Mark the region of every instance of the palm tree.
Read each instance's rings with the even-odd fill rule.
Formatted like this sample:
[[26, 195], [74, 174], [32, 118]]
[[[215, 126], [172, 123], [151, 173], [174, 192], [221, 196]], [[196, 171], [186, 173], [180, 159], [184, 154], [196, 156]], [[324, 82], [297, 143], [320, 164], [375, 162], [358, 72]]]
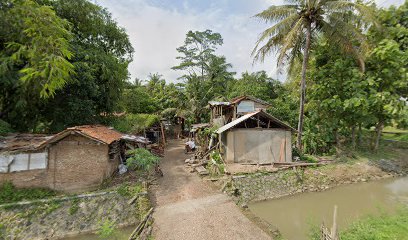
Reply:
[[[300, 104], [298, 128], [297, 147], [302, 150], [301, 140], [304, 118], [304, 108], [306, 89], [306, 73], [312, 41], [322, 36], [328, 39], [331, 43], [339, 45], [346, 51], [355, 55], [359, 61], [361, 69], [364, 71], [364, 65], [362, 53], [366, 46], [365, 36], [355, 22], [366, 19], [368, 23], [373, 22], [374, 15], [369, 7], [363, 4], [354, 2], [347, 0], [287, 0], [288, 4], [276, 6], [272, 6], [255, 16], [257, 18], [274, 25], [262, 32], [252, 53], [254, 60], [263, 62], [266, 56], [274, 51], [278, 52], [277, 66], [289, 65], [289, 73], [295, 61], [303, 56], [301, 76], [301, 84]], [[355, 47], [355, 42], [359, 43], [359, 47]]]

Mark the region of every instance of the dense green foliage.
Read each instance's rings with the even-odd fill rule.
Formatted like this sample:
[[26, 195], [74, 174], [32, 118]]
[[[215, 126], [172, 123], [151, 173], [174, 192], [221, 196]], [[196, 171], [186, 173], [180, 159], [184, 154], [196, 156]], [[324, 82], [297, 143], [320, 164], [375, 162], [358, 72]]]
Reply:
[[114, 117], [110, 122], [113, 127], [119, 131], [126, 133], [133, 133], [131, 134], [141, 133], [148, 128], [160, 122], [160, 119], [158, 115], [144, 114], [126, 114], [126, 115], [118, 117]]
[[41, 199], [54, 196], [56, 195], [56, 192], [47, 189], [35, 188], [26, 189], [22, 188], [16, 188], [12, 183], [8, 182], [4, 182], [0, 187], [0, 204], [8, 203], [17, 202], [24, 200], [30, 200]]
[[[268, 22], [275, 18], [278, 23], [265, 31], [259, 39], [259, 46], [254, 53], [261, 59], [272, 50], [280, 49], [278, 59], [281, 64], [288, 63], [289, 72], [287, 81], [283, 82], [273, 79], [264, 71], [235, 74], [226, 58], [218, 53], [218, 49], [224, 42], [221, 34], [208, 30], [187, 32], [183, 46], [177, 47], [179, 64], [171, 68], [181, 73], [181, 83], [171, 83], [175, 79], [165, 79], [158, 73], [152, 73], [145, 79], [136, 79], [132, 82], [128, 81], [128, 64], [132, 59], [133, 50], [125, 30], [117, 25], [108, 11], [87, 0], [10, 0], [0, 4], [0, 56], [3, 61], [0, 67], [0, 133], [4, 134], [11, 131], [54, 132], [73, 125], [103, 123], [126, 133], [141, 133], [164, 118], [174, 121], [175, 117], [183, 117], [186, 124], [209, 122], [208, 101], [214, 100], [225, 101], [241, 95], [250, 95], [272, 103], [268, 112], [293, 126], [299, 126], [300, 87], [303, 77], [308, 86], [307, 95], [304, 99], [304, 120], [302, 138], [305, 153], [314, 154], [332, 153], [344, 147], [360, 148], [364, 140], [369, 140], [373, 149], [378, 149], [383, 127], [392, 126], [405, 129], [408, 125], [408, 81], [406, 65], [408, 61], [407, 48], [408, 44], [407, 1], [402, 6], [380, 9], [362, 2], [338, 1], [317, 1], [313, 2], [295, 1], [290, 5], [279, 7], [273, 6], [256, 16]], [[307, 62], [308, 72], [303, 75], [305, 68], [299, 60], [304, 57], [306, 30], [311, 23], [311, 42]], [[375, 18], [379, 27], [368, 24], [365, 20]], [[314, 8], [306, 9], [308, 4], [317, 4]], [[389, 138], [395, 140], [404, 140], [404, 134], [400, 138]], [[56, 64], [51, 63], [57, 58], [60, 62]], [[45, 44], [54, 47], [44, 49]], [[361, 13], [361, 17], [356, 16], [357, 11]], [[350, 9], [358, 10], [351, 13]], [[50, 76], [58, 74], [56, 78]]]
[[[0, 66], [1, 88], [12, 88], [14, 93], [18, 90], [15, 85], [28, 91], [34, 96], [50, 97], [54, 95], [56, 90], [62, 89], [67, 82], [71, 81], [70, 75], [74, 72], [74, 66], [69, 62], [72, 56], [69, 43], [73, 36], [70, 30], [69, 22], [57, 16], [55, 12], [50, 7], [40, 5], [31, 0], [5, 0], [0, 5]], [[10, 91], [5, 97], [10, 96]]]
[[157, 164], [159, 162], [160, 158], [156, 156], [144, 148], [136, 148], [138, 149], [130, 150], [126, 153], [130, 155], [130, 158], [127, 159], [126, 164], [129, 169], [134, 170], [138, 169], [141, 170], [147, 171]]
[[10, 124], [0, 119], [0, 136], [3, 135], [5, 135], [9, 133], [13, 132], [13, 129], [12, 129]]
[[364, 19], [368, 24], [374, 19], [372, 9], [358, 1], [345, 0], [329, 1], [325, 0], [317, 1], [310, 1], [297, 0], [293, 1], [285, 1], [287, 4], [279, 5], [273, 5], [254, 16], [257, 18], [273, 25], [262, 32], [257, 42], [253, 51], [254, 61], [264, 61], [265, 57], [274, 51], [278, 52], [277, 62], [279, 66], [288, 65], [289, 72], [293, 72], [296, 68], [296, 62], [302, 60], [300, 88], [300, 102], [298, 128], [298, 133], [296, 145], [301, 151], [304, 120], [306, 93], [306, 76], [310, 55], [311, 48], [320, 38], [324, 37], [328, 39], [333, 46], [337, 46], [346, 52], [354, 56], [359, 60], [361, 68], [364, 70], [363, 51], [366, 47], [366, 36], [362, 33], [363, 29], [358, 26], [354, 21], [360, 21], [362, 26]]
[[[8, 26], [0, 29], [0, 57], [14, 60], [2, 61], [0, 80], [2, 94], [0, 98], [0, 113], [1, 118], [12, 124], [13, 128], [20, 131], [59, 131], [68, 126], [98, 122], [101, 113], [111, 113], [117, 109], [128, 74], [127, 65], [132, 59], [133, 49], [123, 28], [118, 27], [108, 11], [86, 0], [58, 1], [39, 0], [35, 1], [12, 1], [13, 4], [0, 4], [0, 13], [6, 17], [0, 17], [0, 26]], [[22, 34], [32, 34], [29, 36], [19, 36]], [[40, 98], [40, 94], [44, 96], [49, 98]], [[20, 27], [21, 22], [25, 23]]]
[[309, 93], [309, 98], [306, 104], [306, 124], [303, 139], [306, 151], [312, 153], [329, 152], [334, 144], [339, 148], [346, 144], [354, 148], [362, 142], [362, 129], [375, 129], [376, 133], [371, 140], [373, 149], [378, 149], [382, 129], [386, 126], [398, 124], [402, 127], [406, 121], [407, 107], [406, 99], [408, 83], [406, 63], [408, 55], [404, 46], [408, 35], [403, 30], [399, 31], [398, 37], [394, 37], [395, 27], [401, 24], [408, 25], [404, 17], [407, 13], [407, 2], [397, 10], [393, 7], [388, 10], [382, 10], [377, 13], [379, 19], [390, 18], [389, 12], [401, 12], [393, 20], [395, 25], [388, 26], [387, 21], [383, 22], [383, 27], [380, 32], [377, 28], [371, 28], [367, 36], [373, 46], [367, 53], [366, 62], [366, 72], [359, 71], [359, 65], [351, 56], [343, 54], [341, 50], [324, 39], [313, 49], [310, 74], [308, 81], [310, 86]]

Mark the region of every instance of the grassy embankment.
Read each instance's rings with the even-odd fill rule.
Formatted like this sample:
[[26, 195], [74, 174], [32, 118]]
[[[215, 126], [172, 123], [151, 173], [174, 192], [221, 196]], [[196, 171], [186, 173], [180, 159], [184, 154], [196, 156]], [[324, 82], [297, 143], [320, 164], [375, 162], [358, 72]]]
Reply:
[[42, 199], [52, 197], [57, 195], [57, 192], [48, 189], [38, 188], [16, 188], [13, 184], [9, 182], [6, 182], [0, 185], [0, 204], [3, 204], [17, 202], [25, 200], [29, 200]]
[[[345, 240], [387, 240], [391, 239], [406, 240], [408, 239], [408, 207], [402, 207], [393, 214], [383, 213], [378, 214], [374, 215], [368, 215], [354, 222], [348, 227], [343, 230], [340, 230], [340, 239]], [[310, 239], [316, 240], [320, 240], [319, 227], [315, 226], [311, 228]]]

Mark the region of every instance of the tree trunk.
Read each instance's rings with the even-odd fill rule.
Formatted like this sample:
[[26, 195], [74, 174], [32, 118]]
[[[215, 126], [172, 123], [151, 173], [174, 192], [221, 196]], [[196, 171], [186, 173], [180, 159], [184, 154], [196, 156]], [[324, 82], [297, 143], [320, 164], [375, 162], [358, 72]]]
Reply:
[[336, 148], [335, 146], [336, 152], [336, 156], [340, 156], [341, 152], [341, 145], [340, 138], [338, 130], [335, 130], [334, 134], [335, 136]]
[[351, 128], [352, 132], [352, 149], [355, 150], [356, 146], [356, 127], [354, 124]]
[[306, 44], [304, 52], [302, 67], [301, 80], [301, 88], [300, 103], [299, 118], [298, 127], [297, 146], [298, 150], [302, 150], [302, 134], [303, 130], [304, 114], [304, 107], [306, 91], [306, 71], [308, 63], [309, 57], [309, 53], [311, 42], [311, 26], [310, 22], [309, 22], [306, 29]]
[[358, 146], [362, 146], [362, 125], [363, 124], [359, 123], [358, 130]]
[[379, 121], [376, 127], [376, 136], [374, 148], [373, 150], [376, 151], [378, 150], [381, 137], [382, 132], [384, 125], [383, 121]]

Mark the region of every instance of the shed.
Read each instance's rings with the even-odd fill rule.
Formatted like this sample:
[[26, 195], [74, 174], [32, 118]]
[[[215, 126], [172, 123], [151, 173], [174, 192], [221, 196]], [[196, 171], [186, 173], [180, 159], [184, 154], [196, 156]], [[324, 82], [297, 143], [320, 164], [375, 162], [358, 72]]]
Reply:
[[261, 164], [270, 164], [276, 162], [292, 162], [291, 138], [292, 132], [297, 131], [285, 123], [267, 113], [262, 110], [252, 112], [248, 113], [219, 128], [216, 132], [219, 136], [222, 152], [226, 163]]
[[104, 179], [111, 176], [121, 162], [123, 152], [126, 142], [135, 142], [135, 146], [139, 143], [145, 146], [148, 142], [146, 139], [123, 135], [119, 132], [111, 128], [100, 125], [86, 125], [69, 128], [53, 136], [37, 136], [35, 135], [25, 136], [25, 144], [22, 136], [10, 136], [3, 139], [0, 151], [0, 182], [9, 181], [20, 187], [45, 187], [57, 190], [72, 192], [92, 189], [99, 186]]

